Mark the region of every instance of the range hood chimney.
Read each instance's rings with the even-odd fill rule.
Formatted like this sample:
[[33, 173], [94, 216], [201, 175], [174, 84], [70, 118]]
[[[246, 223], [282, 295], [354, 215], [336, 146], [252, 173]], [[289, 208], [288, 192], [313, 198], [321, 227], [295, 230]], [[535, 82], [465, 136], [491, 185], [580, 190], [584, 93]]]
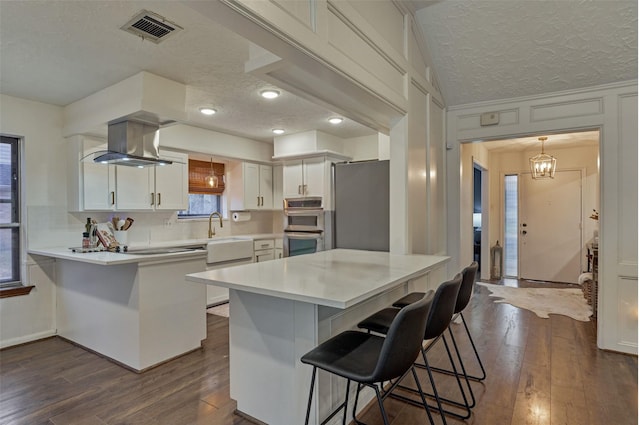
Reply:
[[141, 167], [172, 164], [172, 161], [161, 159], [159, 156], [159, 125], [143, 121], [133, 119], [108, 124], [108, 131], [107, 152], [99, 155], [94, 158], [94, 162], [120, 165], [136, 167]]

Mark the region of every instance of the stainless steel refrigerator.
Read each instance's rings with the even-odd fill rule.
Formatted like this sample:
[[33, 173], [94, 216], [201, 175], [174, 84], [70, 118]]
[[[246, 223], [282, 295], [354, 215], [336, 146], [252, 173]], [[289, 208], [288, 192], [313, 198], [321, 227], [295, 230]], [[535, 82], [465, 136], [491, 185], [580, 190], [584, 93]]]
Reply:
[[359, 249], [377, 251], [389, 251], [389, 193], [390, 189], [389, 176], [389, 161], [369, 161], [334, 164], [334, 201], [335, 211], [333, 219], [333, 248]]

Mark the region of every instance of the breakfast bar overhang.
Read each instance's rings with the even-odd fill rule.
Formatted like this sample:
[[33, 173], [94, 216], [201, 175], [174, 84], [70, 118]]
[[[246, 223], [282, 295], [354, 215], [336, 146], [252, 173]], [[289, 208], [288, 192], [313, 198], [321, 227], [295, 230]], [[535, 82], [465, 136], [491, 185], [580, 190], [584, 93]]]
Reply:
[[[300, 362], [300, 357], [323, 341], [345, 330], [353, 328], [357, 322], [412, 290], [414, 281], [422, 279], [430, 272], [445, 265], [449, 258], [442, 256], [416, 255], [398, 255], [382, 252], [336, 249], [312, 254], [197, 273], [186, 275], [187, 280], [228, 288], [230, 293], [229, 343], [230, 351], [230, 376], [231, 398], [236, 399], [238, 412], [271, 425], [304, 423], [311, 369]], [[319, 374], [309, 423], [317, 424], [342, 400], [344, 383], [327, 374]], [[360, 409], [367, 404], [366, 395], [359, 403]]]

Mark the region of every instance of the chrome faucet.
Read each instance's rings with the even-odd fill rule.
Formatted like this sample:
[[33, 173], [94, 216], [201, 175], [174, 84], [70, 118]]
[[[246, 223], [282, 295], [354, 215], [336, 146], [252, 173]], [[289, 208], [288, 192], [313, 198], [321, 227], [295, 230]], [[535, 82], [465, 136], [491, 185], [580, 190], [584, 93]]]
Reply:
[[223, 226], [222, 217], [220, 213], [216, 211], [215, 211], [210, 214], [209, 218], [209, 222], [208, 237], [211, 238], [215, 235], [215, 227], [212, 227], [212, 219], [215, 214], [219, 218], [219, 222], [221, 229]]

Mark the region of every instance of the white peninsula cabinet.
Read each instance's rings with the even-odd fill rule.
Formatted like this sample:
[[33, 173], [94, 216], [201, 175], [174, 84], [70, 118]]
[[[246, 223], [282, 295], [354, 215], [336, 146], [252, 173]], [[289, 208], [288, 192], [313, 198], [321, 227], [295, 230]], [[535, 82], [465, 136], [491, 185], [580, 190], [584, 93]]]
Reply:
[[230, 174], [231, 181], [229, 185], [230, 208], [232, 211], [249, 210], [269, 210], [273, 209], [273, 174], [271, 166], [247, 162], [241, 162], [232, 166]]
[[147, 211], [160, 210], [185, 210], [188, 206], [188, 155], [174, 152], [162, 152], [162, 157], [174, 162], [170, 165], [140, 168], [94, 163], [92, 159], [95, 153], [106, 150], [106, 141], [85, 136], [74, 136], [69, 143], [68, 189], [69, 211], [110, 211], [117, 210], [126, 211], [143, 210]]

